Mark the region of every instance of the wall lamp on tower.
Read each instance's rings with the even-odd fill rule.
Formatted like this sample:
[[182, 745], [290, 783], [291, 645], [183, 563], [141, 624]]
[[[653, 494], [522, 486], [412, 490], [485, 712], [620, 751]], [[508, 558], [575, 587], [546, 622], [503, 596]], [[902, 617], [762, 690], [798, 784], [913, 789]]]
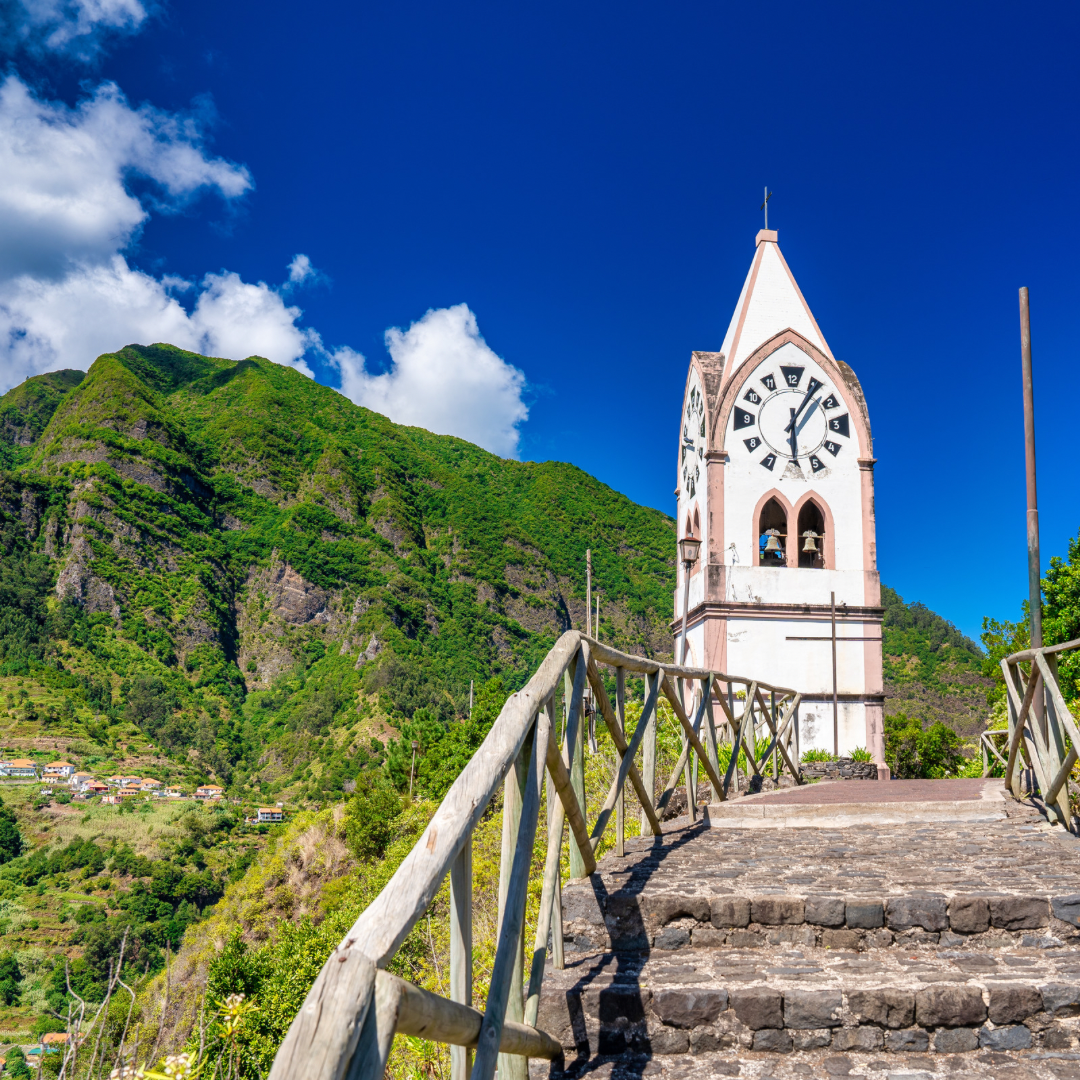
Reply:
[[681, 653], [680, 664], [684, 664], [687, 651], [687, 626], [689, 591], [690, 568], [697, 561], [702, 540], [689, 534], [678, 541], [680, 556], [684, 566], [684, 587]]

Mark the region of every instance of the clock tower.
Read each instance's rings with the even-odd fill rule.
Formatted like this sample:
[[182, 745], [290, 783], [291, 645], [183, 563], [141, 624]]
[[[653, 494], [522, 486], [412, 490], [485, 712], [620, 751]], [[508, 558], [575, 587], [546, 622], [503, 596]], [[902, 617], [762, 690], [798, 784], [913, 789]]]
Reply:
[[[775, 230], [758, 232], [755, 254], [720, 352], [692, 352], [679, 428], [678, 469], [678, 534], [702, 541], [697, 562], [690, 566], [686, 663], [801, 690], [800, 746], [848, 752], [866, 746], [886, 777], [884, 762], [880, 584], [876, 564], [872, 441], [866, 401], [853, 369], [834, 357], [780, 250]], [[682, 607], [687, 569], [681, 562], [675, 600], [676, 657], [682, 655]], [[836, 703], [835, 732], [832, 631], [835, 603]]]

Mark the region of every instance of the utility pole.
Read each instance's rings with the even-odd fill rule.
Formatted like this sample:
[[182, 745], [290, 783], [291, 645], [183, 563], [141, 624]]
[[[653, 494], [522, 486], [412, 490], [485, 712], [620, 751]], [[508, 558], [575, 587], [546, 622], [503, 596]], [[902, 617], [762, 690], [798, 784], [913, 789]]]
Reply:
[[1040, 544], [1037, 500], [1033, 384], [1029, 296], [1028, 287], [1019, 289], [1023, 393], [1027, 509], [1026, 520], [1027, 532], [1030, 620], [1030, 648], [1037, 649], [1043, 646], [1042, 626]]
[[409, 793], [409, 798], [412, 802], [416, 758], [418, 747], [418, 742], [414, 739], [411, 744], [412, 750], [412, 757], [410, 770]]
[[586, 621], [586, 636], [592, 637], [592, 631], [591, 618], [592, 612], [591, 587], [591, 575], [592, 571], [591, 560], [591, 549], [587, 549], [586, 554], [587, 586]]
[[474, 700], [474, 680], [470, 679], [469, 713], [469, 718], [471, 722], [473, 712]]

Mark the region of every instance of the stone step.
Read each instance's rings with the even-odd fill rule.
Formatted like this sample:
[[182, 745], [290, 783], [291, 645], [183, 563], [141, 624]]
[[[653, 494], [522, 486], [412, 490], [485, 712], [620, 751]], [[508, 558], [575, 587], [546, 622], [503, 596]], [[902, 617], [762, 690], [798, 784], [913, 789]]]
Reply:
[[753, 1078], [838, 1075], [969, 1076], [1080, 1078], [1080, 851], [1074, 839], [1058, 836], [1031, 807], [1010, 804], [1002, 822], [761, 831], [674, 825], [663, 837], [628, 841], [626, 857], [605, 856], [590, 879], [569, 883], [563, 891], [567, 968], [547, 973], [538, 1024], [564, 1042], [568, 1073], [643, 1075], [741, 1075]]
[[653, 950], [647, 954], [589, 953], [569, 959], [563, 971], [551, 971], [545, 980], [538, 1023], [566, 1046], [567, 1060], [630, 1052], [664, 1055], [734, 1050], [785, 1053], [795, 1050], [948, 1054], [980, 1050], [1074, 1050], [1080, 1046], [1080, 948], [1044, 949], [1017, 947], [979, 951], [939, 949], [925, 945], [876, 949], [862, 953], [814, 947], [796, 948], [775, 945], [746, 950], [728, 948]]

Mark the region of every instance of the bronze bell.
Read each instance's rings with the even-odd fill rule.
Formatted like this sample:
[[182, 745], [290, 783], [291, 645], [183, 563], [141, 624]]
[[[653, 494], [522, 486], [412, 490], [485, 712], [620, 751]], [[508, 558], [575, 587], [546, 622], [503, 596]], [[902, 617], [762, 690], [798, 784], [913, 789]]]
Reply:
[[766, 533], [768, 538], [764, 550], [767, 552], [775, 552], [783, 550], [777, 539], [780, 534], [774, 529], [769, 529]]
[[816, 542], [820, 535], [812, 530], [806, 530], [803, 535], [805, 538], [802, 552], [818, 552], [819, 549]]

